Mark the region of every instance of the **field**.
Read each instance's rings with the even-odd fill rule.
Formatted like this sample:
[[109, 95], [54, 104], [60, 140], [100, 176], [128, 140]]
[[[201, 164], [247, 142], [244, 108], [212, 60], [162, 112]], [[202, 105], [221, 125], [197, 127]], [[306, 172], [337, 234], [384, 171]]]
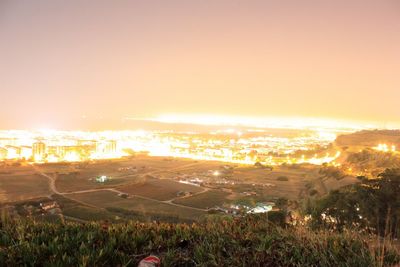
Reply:
[[118, 187], [117, 188], [121, 191], [129, 194], [136, 195], [146, 197], [162, 201], [169, 200], [173, 199], [177, 197], [177, 193], [181, 191], [186, 192], [198, 193], [203, 191], [203, 189], [197, 186], [190, 185], [177, 182], [172, 180], [166, 179], [158, 179], [150, 177], [144, 180], [137, 183]]
[[[200, 218], [206, 213], [208, 208], [221, 207], [225, 204], [236, 203], [253, 203], [271, 201], [281, 197], [293, 200], [300, 200], [312, 193], [320, 196], [333, 189], [356, 182], [355, 177], [346, 177], [340, 180], [322, 178], [319, 172], [319, 167], [310, 165], [298, 166], [274, 166], [273, 170], [249, 166], [212, 161], [198, 161], [183, 159], [139, 155], [131, 158], [82, 163], [45, 164], [39, 165], [15, 166], [3, 166], [0, 170], [0, 201], [9, 203], [53, 195], [53, 199], [61, 203], [63, 215], [68, 219], [87, 220], [99, 220], [104, 219], [112, 221], [119, 217], [143, 219], [146, 215], [155, 219], [154, 215], [191, 220]], [[97, 182], [96, 177], [105, 174], [109, 179], [103, 183]], [[186, 184], [179, 182], [183, 180], [189, 182], [193, 180], [200, 181], [198, 185]], [[282, 180], [282, 176], [288, 178]]]
[[[245, 191], [253, 191], [258, 193], [258, 199], [272, 200], [273, 199], [282, 197], [293, 200], [297, 200], [302, 199], [307, 183], [313, 183], [320, 176], [318, 173], [319, 168], [315, 166], [306, 166], [291, 167], [289, 166], [274, 166], [273, 171], [251, 167], [240, 167], [235, 170], [232, 177], [238, 184], [232, 187], [232, 190], [237, 193]], [[286, 177], [288, 180], [281, 180], [280, 177]]]
[[96, 191], [98, 192], [76, 194], [68, 195], [68, 197], [81, 202], [87, 203], [93, 206], [105, 209], [107, 208], [116, 207], [130, 211], [133, 211], [144, 215], [148, 214], [152, 215], [157, 214], [177, 217], [185, 219], [195, 219], [204, 214], [206, 212], [190, 208], [182, 207], [169, 204], [154, 200], [133, 197], [126, 199], [119, 197], [115, 192], [105, 191]]
[[212, 208], [216, 206], [220, 206], [226, 202], [227, 200], [226, 198], [229, 194], [225, 192], [215, 190], [211, 190], [206, 192], [189, 197], [178, 199], [172, 202], [179, 204], [192, 207], [205, 209], [210, 208]]
[[[94, 163], [81, 164], [57, 165], [53, 166], [49, 164], [38, 166], [41, 172], [56, 176], [56, 186], [60, 192], [70, 192], [93, 189], [119, 186], [142, 181], [146, 175], [155, 175], [161, 178], [165, 175], [166, 176], [174, 170], [178, 170], [182, 167], [188, 165], [192, 165], [193, 161], [182, 159], [177, 159], [158, 157], [139, 156], [129, 159], [106, 161], [102, 161]], [[100, 184], [95, 181], [96, 176], [106, 175], [110, 178], [107, 182]]]
[[97, 210], [89, 207], [81, 206], [77, 205], [77, 206], [66, 209], [63, 209], [63, 214], [66, 219], [73, 218], [75, 218], [72, 220], [77, 220], [75, 219], [86, 221], [101, 221], [105, 220], [109, 221], [113, 221], [115, 220], [115, 216], [111, 213], [103, 210]]
[[59, 204], [65, 219], [75, 221], [103, 221], [101, 220], [115, 221], [116, 217], [115, 215], [108, 211], [103, 209], [89, 206], [86, 205], [65, 197], [58, 195], [53, 195], [52, 198]]
[[0, 202], [9, 202], [25, 200], [47, 195], [51, 193], [48, 186], [48, 182], [46, 178], [35, 173], [35, 171], [30, 168], [22, 167], [11, 167], [0, 171]]
[[[117, 170], [120, 168], [120, 164], [117, 162], [113, 163], [107, 163], [91, 164], [86, 166], [82, 168], [77, 169], [72, 167], [68, 172], [55, 174], [57, 175], [56, 186], [60, 192], [71, 192], [75, 191], [93, 189], [119, 185], [137, 180], [135, 179], [144, 171], [140, 170], [132, 173], [121, 172]], [[97, 183], [95, 178], [102, 175], [106, 175], [110, 179], [105, 183]]]
[[135, 179], [136, 177], [115, 178], [112, 177], [107, 181], [103, 183], [99, 183], [95, 180], [98, 175], [97, 172], [91, 174], [85, 173], [84, 175], [76, 174], [66, 174], [57, 176], [56, 186], [60, 192], [67, 193], [84, 190], [97, 189], [108, 187], [118, 186], [131, 181], [136, 181]]

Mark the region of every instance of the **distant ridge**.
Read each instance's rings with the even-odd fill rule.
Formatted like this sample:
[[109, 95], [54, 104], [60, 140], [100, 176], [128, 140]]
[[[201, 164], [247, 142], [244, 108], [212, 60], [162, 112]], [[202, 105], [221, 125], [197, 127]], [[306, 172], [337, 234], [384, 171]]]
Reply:
[[350, 134], [342, 135], [338, 136], [336, 140], [335, 139], [335, 144], [339, 146], [375, 146], [381, 143], [385, 143], [395, 145], [400, 145], [400, 130], [363, 130]]

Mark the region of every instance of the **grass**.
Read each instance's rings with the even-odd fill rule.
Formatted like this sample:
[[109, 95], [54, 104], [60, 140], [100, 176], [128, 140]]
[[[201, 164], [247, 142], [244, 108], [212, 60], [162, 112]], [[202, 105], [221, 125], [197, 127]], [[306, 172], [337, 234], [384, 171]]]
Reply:
[[[71, 223], [49, 223], [26, 221], [12, 221], [4, 217], [0, 225], [0, 266], [136, 266], [143, 257], [154, 253], [161, 258], [162, 266], [378, 266], [379, 257], [363, 238], [351, 233], [310, 232], [304, 229], [284, 229], [271, 225], [263, 216], [251, 216], [242, 218], [228, 218], [209, 220], [201, 224], [144, 223], [132, 222], [120, 224], [89, 223], [85, 224]], [[400, 261], [400, 255], [393, 250], [386, 250], [384, 264], [391, 267]]]
[[67, 218], [70, 217], [88, 221], [101, 221], [105, 220], [114, 221], [115, 219], [115, 215], [106, 211], [83, 206], [78, 206], [71, 208], [63, 209], [63, 215], [67, 217]]

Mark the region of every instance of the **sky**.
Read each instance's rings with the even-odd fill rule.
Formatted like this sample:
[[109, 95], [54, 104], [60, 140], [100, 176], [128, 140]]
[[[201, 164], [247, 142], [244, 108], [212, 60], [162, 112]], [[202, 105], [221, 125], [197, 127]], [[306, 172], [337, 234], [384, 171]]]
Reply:
[[26, 129], [37, 128], [76, 129], [91, 123], [102, 130], [119, 126], [108, 122], [128, 118], [155, 118], [169, 114], [177, 116], [222, 116], [338, 119], [344, 120], [376, 122], [383, 127], [388, 123], [400, 123], [400, 1], [395, 0], [271, 1], [206, 0], [178, 1], [170, 0], [122, 1], [0, 0], [0, 128]]

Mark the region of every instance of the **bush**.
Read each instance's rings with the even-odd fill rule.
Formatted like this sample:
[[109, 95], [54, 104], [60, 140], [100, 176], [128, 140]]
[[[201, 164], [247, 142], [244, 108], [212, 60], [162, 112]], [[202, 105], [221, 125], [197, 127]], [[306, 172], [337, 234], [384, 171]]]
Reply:
[[286, 176], [280, 176], [276, 178], [278, 179], [276, 180], [281, 181], [287, 181], [290, 179]]
[[268, 220], [272, 223], [278, 226], [285, 227], [286, 225], [286, 212], [282, 211], [278, 210], [280, 211], [272, 211], [268, 212]]

